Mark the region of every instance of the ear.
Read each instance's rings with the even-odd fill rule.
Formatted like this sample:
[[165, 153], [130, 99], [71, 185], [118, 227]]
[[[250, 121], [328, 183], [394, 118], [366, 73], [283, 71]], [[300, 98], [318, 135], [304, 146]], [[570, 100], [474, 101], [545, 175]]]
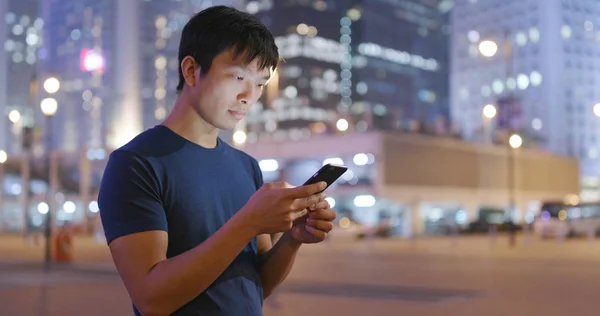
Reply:
[[184, 79], [187, 85], [191, 86], [195, 86], [196, 84], [196, 76], [200, 72], [196, 73], [196, 72], [199, 68], [199, 66], [196, 62], [194, 58], [191, 56], [186, 56], [182, 61], [180, 66], [181, 68]]

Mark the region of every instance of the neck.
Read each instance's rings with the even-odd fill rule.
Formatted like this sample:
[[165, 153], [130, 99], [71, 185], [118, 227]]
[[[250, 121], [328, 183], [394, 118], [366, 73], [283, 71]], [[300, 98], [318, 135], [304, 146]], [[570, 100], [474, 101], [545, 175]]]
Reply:
[[219, 132], [219, 129], [206, 122], [194, 108], [182, 91], [177, 99], [171, 112], [162, 124], [162, 125], [167, 127], [182, 137], [200, 146], [207, 148], [215, 148], [217, 145], [217, 140]]

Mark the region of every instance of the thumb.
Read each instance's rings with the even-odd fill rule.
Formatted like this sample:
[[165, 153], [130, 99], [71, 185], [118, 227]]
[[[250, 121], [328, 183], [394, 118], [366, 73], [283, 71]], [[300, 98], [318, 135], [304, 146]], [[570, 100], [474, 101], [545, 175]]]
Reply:
[[288, 189], [288, 197], [296, 199], [305, 198], [321, 192], [326, 189], [327, 183], [323, 181], [312, 184], [306, 185]]

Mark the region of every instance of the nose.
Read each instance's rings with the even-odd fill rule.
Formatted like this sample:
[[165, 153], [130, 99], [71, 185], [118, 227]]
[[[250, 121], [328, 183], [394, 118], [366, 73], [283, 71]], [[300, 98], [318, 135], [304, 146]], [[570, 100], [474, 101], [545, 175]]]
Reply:
[[258, 99], [259, 95], [258, 91], [255, 91], [258, 89], [254, 89], [254, 87], [250, 85], [247, 85], [241, 93], [239, 93], [237, 98], [239, 102], [245, 105], [252, 104]]

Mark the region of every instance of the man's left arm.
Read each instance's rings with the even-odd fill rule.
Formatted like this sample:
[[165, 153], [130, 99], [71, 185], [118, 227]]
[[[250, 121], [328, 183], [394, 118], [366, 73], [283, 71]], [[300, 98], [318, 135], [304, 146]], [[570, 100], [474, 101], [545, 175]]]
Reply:
[[317, 204], [312, 206], [307, 216], [303, 218], [296, 220], [292, 229], [284, 233], [273, 246], [271, 242], [271, 236], [267, 235], [262, 235], [258, 236], [258, 250], [262, 260], [261, 275], [263, 286], [264, 299], [271, 295], [276, 287], [283, 282], [291, 270], [298, 250], [303, 243], [319, 243], [326, 239], [327, 235], [333, 227], [333, 221], [336, 217], [335, 211], [331, 209], [327, 201], [322, 201]]
[[258, 248], [262, 263], [261, 268], [261, 277], [263, 288], [263, 296], [265, 299], [272, 294], [275, 288], [283, 282], [291, 270], [297, 253], [302, 243], [294, 239], [289, 232], [285, 232], [277, 242], [273, 246], [270, 235], [264, 234], [258, 236]]

